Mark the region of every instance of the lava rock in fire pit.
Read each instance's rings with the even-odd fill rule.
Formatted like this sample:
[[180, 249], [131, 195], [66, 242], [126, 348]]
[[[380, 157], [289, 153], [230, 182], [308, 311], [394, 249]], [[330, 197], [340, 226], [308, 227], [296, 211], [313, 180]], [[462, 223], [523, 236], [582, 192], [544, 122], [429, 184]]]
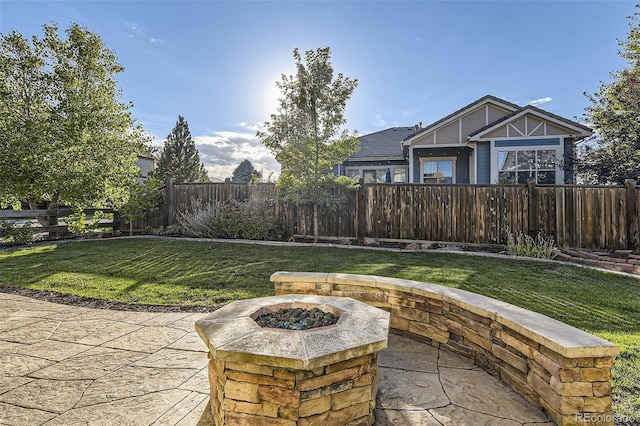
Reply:
[[296, 330], [302, 330], [332, 325], [337, 323], [339, 317], [329, 312], [325, 312], [318, 308], [313, 308], [309, 310], [300, 308], [290, 308], [286, 309], [281, 309], [276, 312], [267, 313], [261, 315], [254, 320], [262, 327], [273, 328]]

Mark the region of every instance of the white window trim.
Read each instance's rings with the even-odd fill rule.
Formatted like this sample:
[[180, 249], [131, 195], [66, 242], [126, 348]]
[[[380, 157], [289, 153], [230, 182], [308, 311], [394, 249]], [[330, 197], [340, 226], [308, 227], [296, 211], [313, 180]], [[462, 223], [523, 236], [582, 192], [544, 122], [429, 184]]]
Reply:
[[[564, 153], [564, 142], [565, 136], [553, 136], [558, 137], [560, 141], [559, 145], [532, 145], [512, 147], [496, 147], [495, 144], [496, 140], [491, 140], [491, 178], [490, 182], [494, 184], [498, 182], [498, 151], [505, 151], [546, 150], [548, 151], [555, 150], [556, 160], [555, 170], [556, 174], [555, 183], [557, 185], [562, 185], [564, 182], [564, 172], [560, 167], [560, 163], [562, 160]], [[500, 138], [499, 141], [509, 140], [509, 138]], [[517, 140], [523, 139], [520, 137], [518, 138], [511, 138]]]
[[452, 184], [456, 184], [456, 163], [457, 157], [420, 157], [420, 183], [424, 183], [424, 163], [432, 161], [452, 161]]

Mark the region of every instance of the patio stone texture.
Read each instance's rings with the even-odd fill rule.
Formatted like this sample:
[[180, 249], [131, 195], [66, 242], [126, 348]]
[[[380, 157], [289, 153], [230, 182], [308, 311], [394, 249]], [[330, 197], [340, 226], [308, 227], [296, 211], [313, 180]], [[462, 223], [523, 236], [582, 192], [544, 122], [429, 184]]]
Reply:
[[[378, 383], [378, 353], [387, 347], [390, 313], [349, 298], [297, 295], [283, 295], [235, 302], [224, 307], [196, 322], [196, 329], [209, 349], [209, 377], [211, 393], [211, 408], [215, 425], [280, 425], [284, 426], [339, 425], [373, 425]], [[335, 325], [305, 330], [286, 330], [260, 327], [254, 320], [260, 315], [280, 309], [295, 308], [310, 309], [315, 307], [340, 317]]]
[[293, 272], [277, 272], [270, 278], [275, 284], [275, 294], [311, 294], [347, 297], [362, 301], [391, 312], [391, 330], [462, 356], [501, 381], [533, 404], [542, 408], [557, 425], [593, 424], [592, 419], [598, 419], [598, 424], [614, 425], [614, 417], [611, 407], [611, 369], [619, 352], [616, 346], [604, 340], [551, 318], [493, 299], [465, 291], [420, 282], [383, 277], [359, 275]]
[[[67, 306], [0, 292], [0, 425], [26, 426], [45, 425], [144, 425], [209, 426], [214, 424], [210, 401], [208, 349], [194, 329], [194, 323], [206, 314], [130, 312]], [[534, 426], [550, 425], [542, 411], [465, 358], [413, 338], [390, 334], [387, 347], [377, 355], [379, 383], [375, 411], [375, 426]], [[227, 361], [226, 366], [239, 378], [245, 373], [275, 381], [292, 379], [280, 368], [243, 370], [237, 363]], [[258, 396], [278, 401], [278, 411], [288, 416], [295, 404], [279, 386], [260, 384], [263, 390]], [[332, 395], [319, 392], [299, 403], [304, 413], [312, 413], [331, 404]], [[358, 395], [354, 388], [367, 389], [369, 378], [366, 374], [360, 378], [341, 380], [336, 387], [352, 384], [350, 398], [340, 401], [333, 397], [337, 404], [357, 401]], [[373, 358], [368, 365], [367, 356], [361, 354], [352, 366], [342, 365], [342, 371], [355, 367], [363, 370], [374, 369]], [[135, 345], [134, 334], [144, 345]], [[333, 384], [320, 389], [331, 392]], [[336, 422], [327, 421], [323, 426], [333, 426]], [[305, 375], [299, 380], [315, 380]], [[265, 403], [265, 411], [274, 408]]]

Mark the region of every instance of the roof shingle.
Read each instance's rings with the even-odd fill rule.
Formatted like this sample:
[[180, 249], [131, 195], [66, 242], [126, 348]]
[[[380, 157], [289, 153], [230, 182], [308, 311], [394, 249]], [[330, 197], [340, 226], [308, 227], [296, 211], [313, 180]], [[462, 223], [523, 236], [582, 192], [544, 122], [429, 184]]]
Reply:
[[407, 136], [415, 132], [416, 128], [413, 126], [404, 126], [400, 127], [394, 127], [358, 137], [361, 143], [360, 150], [348, 157], [347, 161], [380, 160], [403, 160], [403, 154], [401, 144], [402, 140]]

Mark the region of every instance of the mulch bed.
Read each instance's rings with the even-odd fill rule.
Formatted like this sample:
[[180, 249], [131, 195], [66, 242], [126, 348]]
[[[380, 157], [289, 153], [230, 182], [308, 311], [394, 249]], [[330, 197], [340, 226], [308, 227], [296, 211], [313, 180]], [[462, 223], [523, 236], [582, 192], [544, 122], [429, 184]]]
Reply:
[[89, 308], [113, 310], [145, 312], [194, 312], [203, 313], [212, 312], [223, 306], [223, 304], [205, 305], [160, 305], [136, 304], [97, 299], [49, 291], [36, 290], [5, 286], [0, 286], [0, 292], [14, 294], [29, 297], [48, 302]]

